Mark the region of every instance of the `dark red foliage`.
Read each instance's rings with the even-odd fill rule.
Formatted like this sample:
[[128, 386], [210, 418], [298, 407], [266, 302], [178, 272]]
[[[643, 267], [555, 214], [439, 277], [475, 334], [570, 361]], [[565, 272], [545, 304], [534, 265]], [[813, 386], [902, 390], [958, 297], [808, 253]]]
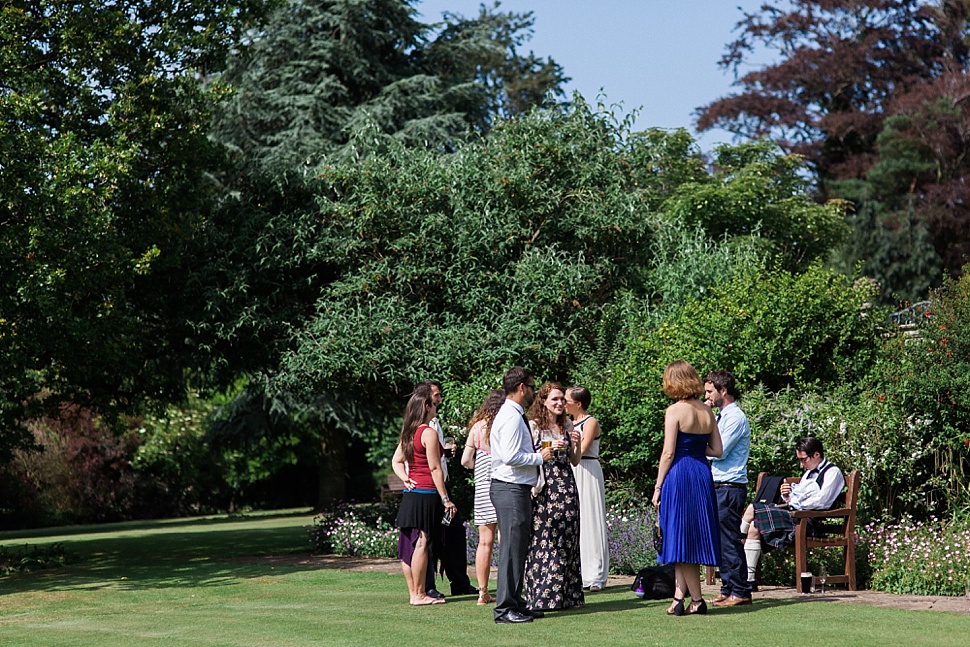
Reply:
[[[936, 249], [946, 269], [958, 273], [970, 249], [970, 191], [966, 184], [970, 146], [970, 119], [966, 111], [970, 88], [968, 78], [968, 4], [961, 0], [944, 0], [938, 4], [914, 0], [796, 0], [765, 4], [738, 22], [739, 38], [729, 45], [720, 66], [735, 73], [739, 93], [720, 99], [698, 110], [698, 129], [722, 128], [744, 137], [772, 139], [788, 151], [804, 155], [819, 177], [819, 198], [844, 197], [858, 201], [872, 198], [891, 211], [913, 209], [916, 216], [929, 227]], [[763, 58], [766, 51], [775, 62], [739, 76], [752, 57]], [[846, 194], [845, 179], [866, 182], [864, 193]], [[872, 182], [873, 168], [879, 168], [880, 182]], [[903, 150], [904, 158], [893, 157]]]

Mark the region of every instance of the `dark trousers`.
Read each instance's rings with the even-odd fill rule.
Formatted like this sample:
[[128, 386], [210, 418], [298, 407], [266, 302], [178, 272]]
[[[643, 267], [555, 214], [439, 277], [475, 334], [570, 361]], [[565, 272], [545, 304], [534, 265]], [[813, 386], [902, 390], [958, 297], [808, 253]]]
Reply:
[[439, 568], [439, 561], [447, 579], [451, 582], [452, 595], [466, 595], [471, 584], [467, 571], [468, 562], [467, 555], [467, 537], [463, 519], [460, 512], [456, 512], [449, 526], [441, 526], [439, 536], [432, 542], [426, 575], [425, 590], [435, 589], [435, 576]]
[[532, 503], [530, 486], [491, 480], [490, 497], [497, 514], [497, 524], [500, 537], [499, 548], [499, 562], [496, 575], [497, 579], [496, 604], [493, 615], [497, 620], [511, 610], [522, 611], [526, 609], [526, 604], [522, 594], [524, 579], [525, 564], [532, 537]]
[[743, 546], [744, 539], [740, 530], [741, 517], [745, 508], [746, 488], [736, 487], [719, 487], [715, 489], [719, 517], [721, 552], [720, 561], [721, 591], [722, 595], [732, 595], [744, 598], [751, 598], [751, 587], [747, 580], [747, 568]]

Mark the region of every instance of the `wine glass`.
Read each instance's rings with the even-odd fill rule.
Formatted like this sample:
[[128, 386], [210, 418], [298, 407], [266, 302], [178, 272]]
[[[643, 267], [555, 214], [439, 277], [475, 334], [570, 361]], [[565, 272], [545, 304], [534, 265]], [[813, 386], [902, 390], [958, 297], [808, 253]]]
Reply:
[[[965, 593], [968, 600], [968, 603], [970, 603], [970, 579], [968, 579], [965, 583]], [[970, 608], [968, 608], [968, 611], [970, 611]]]
[[827, 573], [826, 569], [823, 565], [820, 570], [819, 577], [820, 593], [824, 596], [824, 589], [827, 577]]

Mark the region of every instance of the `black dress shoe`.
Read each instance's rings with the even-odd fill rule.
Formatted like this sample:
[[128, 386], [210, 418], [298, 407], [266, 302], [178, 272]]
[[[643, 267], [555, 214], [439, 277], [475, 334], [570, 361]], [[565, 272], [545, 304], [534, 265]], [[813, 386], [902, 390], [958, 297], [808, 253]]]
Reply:
[[525, 615], [514, 610], [510, 610], [501, 616], [494, 619], [496, 624], [512, 624], [532, 622], [534, 618], [530, 615]]
[[426, 595], [432, 598], [439, 599], [443, 599], [445, 598], [444, 594], [440, 593], [437, 589], [430, 589], [426, 591]]
[[522, 611], [523, 615], [528, 615], [535, 619], [539, 619], [544, 617], [544, 612], [540, 610], [535, 610], [527, 609]]
[[464, 586], [452, 587], [451, 592], [453, 596], [466, 595], [474, 595], [478, 596], [479, 592], [477, 588], [473, 587], [469, 584]]

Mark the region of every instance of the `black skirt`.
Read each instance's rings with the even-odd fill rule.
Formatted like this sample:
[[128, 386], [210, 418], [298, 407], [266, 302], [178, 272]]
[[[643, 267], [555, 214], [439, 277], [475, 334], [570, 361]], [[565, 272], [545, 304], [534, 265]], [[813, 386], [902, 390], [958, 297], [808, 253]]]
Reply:
[[438, 493], [426, 493], [404, 492], [395, 524], [399, 529], [414, 528], [427, 532], [428, 536], [433, 538], [440, 529], [445, 510]]

